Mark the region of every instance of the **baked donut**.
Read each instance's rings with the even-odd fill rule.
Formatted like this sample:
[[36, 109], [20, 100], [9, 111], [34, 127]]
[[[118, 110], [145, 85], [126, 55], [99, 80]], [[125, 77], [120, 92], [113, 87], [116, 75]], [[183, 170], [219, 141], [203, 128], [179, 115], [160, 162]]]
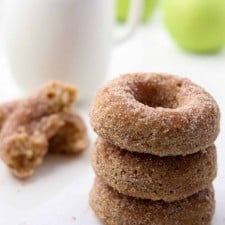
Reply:
[[[49, 144], [49, 148], [48, 152], [53, 153], [58, 153], [62, 154], [71, 155], [80, 153], [85, 150], [88, 146], [89, 143], [88, 138], [87, 130], [85, 124], [85, 123], [81, 117], [75, 112], [71, 112], [65, 117], [64, 124], [61, 128], [60, 126], [59, 129], [51, 139], [50, 137]], [[7, 102], [0, 104], [0, 130], [1, 130], [8, 117], [22, 104], [24, 100], [14, 100], [16, 101]]]
[[105, 184], [99, 179], [97, 179], [90, 194], [89, 203], [91, 207], [99, 219], [100, 219], [107, 225], [210, 225], [214, 210], [215, 207], [214, 194], [212, 187], [209, 188], [195, 194], [194, 195], [182, 200], [169, 203], [162, 201], [155, 201], [139, 199], [122, 195]]
[[133, 152], [148, 153], [160, 156], [188, 155], [203, 150], [213, 144], [219, 132], [219, 128], [220, 114], [218, 106], [213, 97], [202, 88], [194, 84], [188, 79], [176, 77], [171, 75], [147, 73], [140, 73], [136, 74], [127, 74], [115, 79], [110, 82], [98, 92], [94, 100], [90, 113], [91, 124], [95, 132], [109, 142], [122, 148]]
[[118, 191], [122, 194], [139, 198], [155, 200], [163, 200], [169, 202], [182, 199], [192, 195], [208, 187], [212, 182], [216, 176], [217, 167], [216, 154], [216, 147], [213, 145], [205, 150], [194, 154], [185, 156], [165, 157], [161, 157], [140, 153], [133, 153], [119, 148], [113, 145], [108, 143], [102, 138], [98, 138], [95, 144], [92, 156], [92, 165], [97, 176], [101, 178], [105, 183]]
[[77, 95], [77, 91], [73, 86], [55, 81], [50, 81], [29, 97], [23, 101], [21, 103], [11, 114], [7, 119], [2, 128], [0, 135], [0, 155], [2, 159], [14, 175], [20, 178], [24, 178], [30, 176], [34, 172], [35, 168], [41, 164], [48, 150], [48, 143], [50, 138], [64, 125], [65, 119], [71, 110]]

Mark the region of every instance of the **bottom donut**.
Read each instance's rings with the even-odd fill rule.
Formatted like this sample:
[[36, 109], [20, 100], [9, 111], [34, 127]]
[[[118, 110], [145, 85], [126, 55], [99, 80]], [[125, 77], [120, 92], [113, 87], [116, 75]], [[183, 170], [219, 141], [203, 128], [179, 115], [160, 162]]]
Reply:
[[106, 225], [210, 225], [214, 212], [215, 207], [214, 192], [212, 186], [185, 199], [178, 201], [168, 203], [161, 200], [157, 201], [139, 199], [122, 195], [115, 190], [103, 183], [100, 178], [96, 178], [94, 185], [90, 193], [89, 199], [89, 203], [98, 218]]

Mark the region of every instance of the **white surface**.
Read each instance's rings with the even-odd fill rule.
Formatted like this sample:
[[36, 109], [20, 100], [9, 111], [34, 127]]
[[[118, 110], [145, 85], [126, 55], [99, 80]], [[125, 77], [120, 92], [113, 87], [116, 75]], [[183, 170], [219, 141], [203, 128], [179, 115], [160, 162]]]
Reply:
[[[88, 206], [88, 194], [91, 187], [94, 176], [89, 161], [91, 149], [90, 149], [83, 155], [74, 159], [70, 159], [58, 156], [49, 156], [31, 178], [24, 181], [20, 181], [11, 176], [6, 167], [0, 161], [0, 225], [47, 225], [51, 224], [58, 225], [85, 225], [89, 224], [96, 225], [100, 224], [93, 214]], [[115, 48], [113, 54], [111, 67], [108, 79], [121, 73], [127, 72], [144, 71], [161, 71], [170, 73], [174, 73], [189, 77], [195, 82], [203, 86], [215, 97], [219, 104], [222, 112], [221, 133], [217, 140], [218, 154], [218, 176], [215, 182], [216, 196], [217, 205], [213, 225], [225, 225], [225, 215], [224, 211], [225, 201], [225, 153], [224, 149], [225, 143], [225, 133], [223, 117], [225, 113], [225, 102], [224, 98], [225, 86], [225, 54], [209, 55], [204, 56], [187, 54], [175, 47], [157, 20], [146, 28], [141, 28], [134, 38], [122, 45]], [[0, 96], [4, 100], [12, 98], [17, 96], [19, 92], [16, 88], [5, 67], [5, 71], [0, 75], [0, 83], [1, 87]], [[87, 109], [80, 109], [88, 123]], [[92, 144], [96, 136], [89, 129]]]

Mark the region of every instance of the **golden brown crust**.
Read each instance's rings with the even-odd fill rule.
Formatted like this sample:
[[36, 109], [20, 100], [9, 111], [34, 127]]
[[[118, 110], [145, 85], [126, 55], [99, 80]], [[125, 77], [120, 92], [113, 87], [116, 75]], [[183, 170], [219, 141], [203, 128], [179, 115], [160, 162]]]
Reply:
[[103, 183], [100, 179], [97, 179], [90, 194], [89, 201], [91, 207], [99, 219], [103, 221], [104, 224], [109, 225], [210, 225], [214, 211], [215, 205], [213, 189], [211, 187], [182, 200], [169, 203], [161, 201], [155, 201], [138, 199], [131, 197], [124, 196]]
[[210, 185], [216, 176], [217, 165], [216, 156], [216, 147], [213, 145], [205, 150], [191, 155], [171, 157], [161, 157], [140, 153], [128, 152], [110, 144], [103, 139], [99, 137], [95, 144], [92, 156], [92, 165], [97, 175], [107, 184], [121, 193], [125, 195], [146, 199], [157, 200], [162, 200], [170, 202], [182, 199], [192, 195], [197, 192], [206, 188]]
[[83, 120], [77, 113], [73, 112], [68, 115], [65, 119], [65, 123], [64, 124], [49, 141], [49, 151], [54, 153], [71, 154], [77, 154], [84, 151], [86, 149], [87, 149], [89, 143], [88, 139], [87, 130]]
[[126, 150], [143, 153], [148, 153], [160, 156], [186, 155], [194, 153], [206, 148], [213, 144], [219, 132], [219, 127], [220, 115], [218, 106], [213, 97], [202, 88], [194, 84], [189, 80], [170, 75], [141, 73], [137, 74], [127, 74], [115, 79], [110, 82], [97, 93], [90, 113], [91, 123], [96, 133], [115, 145]]
[[[0, 145], [0, 152], [2, 158], [16, 176], [21, 177], [25, 177], [32, 174], [35, 167], [40, 164], [44, 155], [46, 154], [48, 146], [48, 141], [58, 130], [58, 129], [64, 125], [65, 118], [71, 110], [71, 109], [76, 97], [76, 91], [74, 87], [54, 81], [48, 83], [44, 86], [28, 99], [21, 102], [21, 103], [13, 113], [9, 116], [2, 129], [0, 137], [1, 142]], [[33, 157], [37, 156], [37, 158], [30, 159], [31, 153]]]

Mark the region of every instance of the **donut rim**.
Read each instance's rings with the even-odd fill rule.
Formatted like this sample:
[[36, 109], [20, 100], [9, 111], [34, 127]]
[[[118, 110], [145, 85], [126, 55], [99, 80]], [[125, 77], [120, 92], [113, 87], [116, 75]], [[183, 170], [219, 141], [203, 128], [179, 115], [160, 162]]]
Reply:
[[[218, 105], [212, 96], [202, 88], [195, 84], [186, 78], [181, 78], [173, 75], [152, 73], [139, 73], [135, 74], [126, 74], [114, 79], [99, 90], [93, 102], [90, 113], [90, 119], [92, 127], [97, 134], [113, 144], [127, 150], [142, 153], [148, 153], [160, 156], [168, 156], [193, 154], [210, 146], [215, 140], [219, 132], [220, 114]], [[176, 97], [182, 102], [175, 108], [152, 107], [142, 103], [133, 97], [138, 90], [135, 85], [137, 83], [148, 84], [152, 82], [158, 83], [171, 84], [177, 87]]]
[[149, 199], [154, 201], [161, 200], [168, 202], [172, 202], [186, 198], [210, 186], [217, 174], [217, 161], [216, 146], [212, 145], [203, 151], [190, 155], [185, 156], [167, 157], [160, 157], [148, 154], [138, 153], [132, 153], [123, 149], [121, 149], [107, 142], [103, 138], [98, 137], [93, 148], [91, 163], [96, 175], [102, 179], [106, 184], [112, 187], [121, 194], [137, 198], [145, 199]]
[[193, 224], [193, 222], [200, 225], [210, 225], [215, 209], [215, 203], [214, 190], [212, 185], [206, 189], [194, 194], [194, 195], [182, 200], [169, 203], [162, 201], [155, 201], [139, 199], [122, 195], [112, 188], [104, 183], [100, 178], [96, 177], [93, 186], [89, 195], [89, 204], [96, 216], [106, 225], [139, 224]]

